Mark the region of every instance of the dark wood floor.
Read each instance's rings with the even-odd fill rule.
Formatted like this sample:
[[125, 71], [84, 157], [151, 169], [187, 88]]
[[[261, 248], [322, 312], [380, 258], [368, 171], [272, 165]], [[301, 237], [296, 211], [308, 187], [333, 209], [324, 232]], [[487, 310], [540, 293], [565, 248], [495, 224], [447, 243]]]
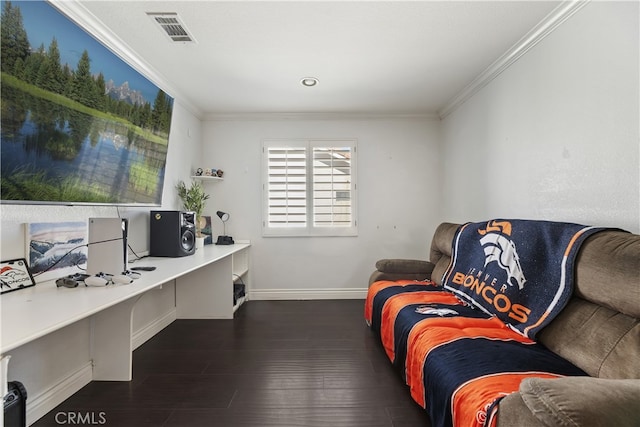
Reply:
[[129, 382], [92, 382], [33, 425], [38, 427], [57, 426], [69, 416], [84, 417], [85, 425], [130, 426], [146, 426], [305, 427], [429, 427], [430, 423], [425, 412], [411, 400], [408, 390], [385, 356], [380, 344], [365, 324], [363, 318], [363, 300], [323, 300], [319, 301], [250, 301], [240, 308], [234, 320], [178, 320], [136, 350], [133, 359], [133, 380]]

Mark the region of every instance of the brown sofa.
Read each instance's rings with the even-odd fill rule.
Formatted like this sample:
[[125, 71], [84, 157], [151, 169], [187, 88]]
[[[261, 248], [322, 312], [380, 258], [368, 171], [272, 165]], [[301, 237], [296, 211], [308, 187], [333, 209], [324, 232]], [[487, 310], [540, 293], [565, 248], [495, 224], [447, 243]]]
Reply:
[[[531, 378], [523, 381], [518, 392], [505, 397], [499, 404], [497, 427], [582, 426], [640, 426], [640, 235], [617, 231], [608, 230], [594, 234], [583, 243], [576, 260], [574, 294], [566, 307], [539, 335], [539, 342], [588, 373], [591, 377], [567, 377], [559, 379], [545, 379]], [[393, 259], [380, 260], [376, 264], [376, 271], [371, 275], [369, 284], [379, 280], [397, 280], [402, 279], [419, 280], [430, 279], [439, 284], [451, 259], [452, 241], [459, 224], [443, 223], [436, 230], [431, 244], [430, 261]]]

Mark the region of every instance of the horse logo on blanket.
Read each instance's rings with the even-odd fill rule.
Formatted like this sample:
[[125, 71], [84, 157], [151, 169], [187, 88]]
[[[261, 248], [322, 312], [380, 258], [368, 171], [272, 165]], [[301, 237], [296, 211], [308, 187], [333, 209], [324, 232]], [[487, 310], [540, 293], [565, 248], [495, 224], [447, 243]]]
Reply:
[[427, 315], [437, 315], [441, 317], [453, 315], [456, 316], [460, 314], [456, 311], [451, 309], [445, 308], [439, 308], [427, 305], [422, 305], [414, 309], [416, 313]]
[[517, 285], [520, 291], [524, 288], [526, 281], [514, 242], [503, 235], [511, 235], [511, 224], [506, 221], [490, 221], [485, 229], [479, 229], [478, 233], [484, 236], [479, 240], [484, 249], [485, 259], [484, 267], [492, 262], [496, 262], [500, 268], [506, 271], [507, 275], [507, 283], [510, 285]]

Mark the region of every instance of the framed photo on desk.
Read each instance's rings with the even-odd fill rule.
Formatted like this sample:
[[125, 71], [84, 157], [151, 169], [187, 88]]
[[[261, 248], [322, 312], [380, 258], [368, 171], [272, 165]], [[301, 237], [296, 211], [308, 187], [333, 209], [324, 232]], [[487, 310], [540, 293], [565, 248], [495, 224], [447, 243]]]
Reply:
[[38, 283], [76, 273], [81, 269], [86, 268], [87, 260], [87, 221], [75, 221], [73, 222], [59, 222], [25, 223], [25, 256], [30, 266], [30, 270], [35, 276]]
[[19, 259], [9, 260], [0, 262], [0, 294], [34, 286], [35, 286], [35, 282], [25, 259], [20, 257]]
[[201, 233], [205, 236], [204, 245], [208, 245], [213, 243], [212, 233], [212, 227], [211, 216], [204, 216], [204, 215], [200, 217], [200, 224], [201, 230], [200, 228]]

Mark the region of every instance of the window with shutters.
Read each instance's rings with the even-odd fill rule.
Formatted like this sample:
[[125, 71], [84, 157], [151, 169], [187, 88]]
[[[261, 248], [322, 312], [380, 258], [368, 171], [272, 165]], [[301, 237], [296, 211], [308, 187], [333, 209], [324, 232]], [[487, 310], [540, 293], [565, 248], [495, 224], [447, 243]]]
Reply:
[[357, 234], [356, 207], [356, 140], [330, 140], [310, 139], [308, 140], [268, 140], [263, 142], [263, 191], [264, 197], [263, 236], [353, 236]]

